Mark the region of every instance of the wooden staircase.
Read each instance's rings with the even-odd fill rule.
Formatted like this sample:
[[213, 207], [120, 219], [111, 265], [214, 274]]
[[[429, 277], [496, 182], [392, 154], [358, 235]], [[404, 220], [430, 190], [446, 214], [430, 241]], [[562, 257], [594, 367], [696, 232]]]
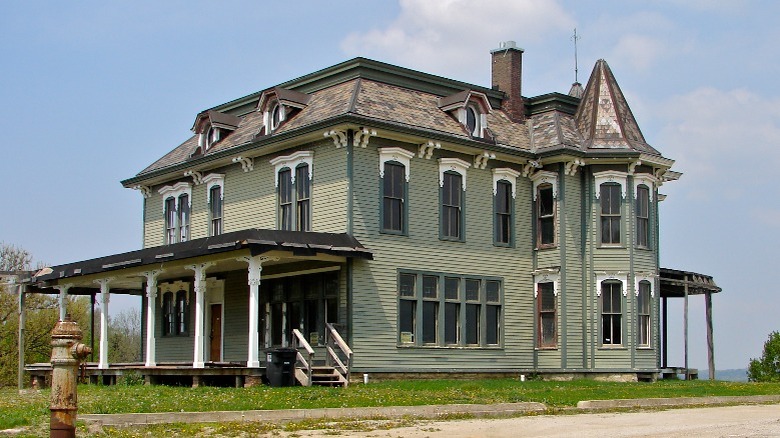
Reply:
[[[293, 343], [292, 347], [298, 350], [295, 368], [295, 379], [303, 386], [319, 385], [318, 386], [344, 387], [348, 386], [353, 356], [353, 352], [333, 326], [329, 322], [326, 326], [325, 346], [326, 352], [325, 365], [314, 365], [314, 351], [301, 332], [297, 329], [293, 329]], [[301, 348], [305, 351], [308, 358], [301, 353]]]
[[344, 376], [336, 370], [336, 368], [328, 366], [317, 366], [312, 368], [312, 385], [336, 387], [344, 387], [348, 386], [348, 382]]

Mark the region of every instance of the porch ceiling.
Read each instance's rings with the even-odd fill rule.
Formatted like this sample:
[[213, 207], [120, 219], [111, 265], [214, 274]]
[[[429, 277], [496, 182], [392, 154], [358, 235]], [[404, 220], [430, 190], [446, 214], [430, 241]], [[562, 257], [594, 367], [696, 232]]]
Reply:
[[668, 297], [677, 298], [685, 296], [685, 286], [688, 285], [688, 295], [695, 295], [707, 293], [717, 293], [723, 291], [720, 287], [716, 285], [712, 276], [688, 271], [684, 271], [667, 268], [660, 268], [660, 293], [661, 297]]

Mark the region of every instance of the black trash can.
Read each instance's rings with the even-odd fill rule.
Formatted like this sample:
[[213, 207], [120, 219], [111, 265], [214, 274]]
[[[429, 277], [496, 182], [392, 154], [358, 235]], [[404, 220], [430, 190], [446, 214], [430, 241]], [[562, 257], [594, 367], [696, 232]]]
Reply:
[[266, 377], [271, 387], [279, 387], [294, 386], [295, 380], [294, 376], [297, 350], [290, 348], [275, 348], [266, 350]]

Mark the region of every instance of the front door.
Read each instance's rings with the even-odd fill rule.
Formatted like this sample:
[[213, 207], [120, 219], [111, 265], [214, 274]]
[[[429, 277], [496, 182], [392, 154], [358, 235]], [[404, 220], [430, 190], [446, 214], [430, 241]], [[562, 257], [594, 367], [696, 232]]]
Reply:
[[218, 362], [222, 360], [221, 355], [222, 333], [222, 304], [212, 304], [211, 307], [210, 355], [209, 357], [211, 362]]

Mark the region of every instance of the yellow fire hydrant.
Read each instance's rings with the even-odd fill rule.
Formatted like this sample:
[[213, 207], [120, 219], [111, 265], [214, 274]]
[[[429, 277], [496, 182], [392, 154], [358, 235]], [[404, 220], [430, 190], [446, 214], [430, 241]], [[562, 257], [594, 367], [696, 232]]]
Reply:
[[51, 342], [52, 348], [51, 362], [52, 366], [50, 437], [57, 438], [75, 437], [75, 428], [77, 412], [77, 381], [79, 361], [91, 353], [91, 349], [85, 345], [78, 342], [82, 339], [82, 332], [77, 323], [71, 320], [70, 315], [66, 315], [65, 319], [57, 323], [51, 333], [52, 338]]

